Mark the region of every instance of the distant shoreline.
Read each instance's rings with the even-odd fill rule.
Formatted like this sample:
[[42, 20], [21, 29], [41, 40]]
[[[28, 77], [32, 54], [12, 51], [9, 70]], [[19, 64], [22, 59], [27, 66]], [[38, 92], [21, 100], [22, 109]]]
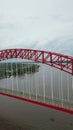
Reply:
[[7, 78], [12, 77], [10, 76], [22, 75], [26, 73], [33, 73], [37, 72], [40, 66], [37, 64], [31, 63], [27, 64], [29, 63], [25, 63], [17, 62], [19, 63], [12, 62], [14, 63], [0, 63], [0, 79]]

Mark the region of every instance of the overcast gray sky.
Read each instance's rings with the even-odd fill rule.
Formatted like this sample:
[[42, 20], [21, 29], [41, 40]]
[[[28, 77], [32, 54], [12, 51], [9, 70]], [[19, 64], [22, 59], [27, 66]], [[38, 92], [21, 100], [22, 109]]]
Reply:
[[73, 0], [0, 0], [0, 49], [20, 47], [23, 48], [30, 48], [41, 49], [51, 51], [66, 53], [72, 55], [73, 55]]

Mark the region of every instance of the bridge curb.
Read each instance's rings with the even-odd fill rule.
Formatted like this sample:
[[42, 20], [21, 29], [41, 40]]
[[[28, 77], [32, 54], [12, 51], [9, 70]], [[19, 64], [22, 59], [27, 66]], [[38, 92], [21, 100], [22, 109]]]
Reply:
[[72, 114], [73, 114], [73, 110], [71, 110], [60, 107], [49, 104], [44, 103], [42, 102], [38, 102], [38, 101], [25, 98], [13, 95], [4, 93], [2, 92], [0, 92], [0, 96], [1, 95], [13, 98], [27, 102], [39, 105], [41, 106], [50, 108], [56, 110], [67, 113]]

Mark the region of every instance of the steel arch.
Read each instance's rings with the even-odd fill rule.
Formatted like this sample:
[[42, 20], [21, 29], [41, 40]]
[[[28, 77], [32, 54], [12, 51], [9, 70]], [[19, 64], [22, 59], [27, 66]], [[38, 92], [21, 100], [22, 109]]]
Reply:
[[37, 62], [38, 62], [49, 65], [49, 66], [54, 67], [61, 70], [62, 71], [66, 72], [72, 75], [73, 75], [73, 57], [57, 53], [44, 51], [42, 50], [25, 49], [20, 48], [16, 48], [14, 49], [10, 49], [0, 50], [0, 61], [13, 58], [18, 58], [30, 60]]

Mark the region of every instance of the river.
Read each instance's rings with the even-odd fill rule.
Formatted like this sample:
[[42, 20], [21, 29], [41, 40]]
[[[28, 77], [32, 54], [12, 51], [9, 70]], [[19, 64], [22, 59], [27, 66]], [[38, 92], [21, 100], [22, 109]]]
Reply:
[[[46, 97], [50, 97], [50, 98], [62, 100], [62, 98], [67, 101], [72, 102], [73, 100], [73, 95], [72, 80], [72, 76], [64, 72], [62, 72], [54, 68], [52, 68], [46, 65], [42, 65], [40, 64], [39, 70], [37, 72], [33, 73], [32, 72], [27, 74], [27, 73], [21, 76], [19, 76], [17, 75], [16, 77], [12, 76], [9, 78], [5, 78], [0, 80], [0, 88], [4, 88], [3, 89], [7, 87], [7, 90], [19, 91], [22, 92], [23, 96], [26, 93], [28, 93], [30, 97], [34, 94], [35, 95], [35, 99], [33, 100], [38, 100], [38, 95], [42, 96], [43, 98], [43, 102]], [[25, 130], [30, 129], [28, 128], [29, 124], [26, 129], [25, 127]], [[14, 123], [14, 127], [16, 127], [15, 125]], [[10, 123], [11, 125], [13, 124], [11, 123]], [[7, 124], [9, 125], [8, 122]], [[65, 127], [66, 129], [66, 124]], [[18, 127], [17, 130], [19, 129]]]
[[[63, 98], [65, 100], [73, 101], [73, 95], [72, 80], [72, 76], [66, 73], [56, 69], [48, 66], [46, 65], [41, 65], [41, 63], [38, 71], [38, 72], [33, 73], [31, 72], [27, 74], [27, 72], [25, 75], [19, 76], [17, 75], [16, 77], [12, 76], [9, 78], [5, 78], [0, 80], [0, 88], [5, 88], [12, 90], [20, 91], [24, 93], [27, 93], [31, 95], [33, 94], [36, 95], [36, 94], [45, 97], [43, 96], [47, 97], [59, 99], [61, 100]], [[53, 90], [53, 94], [52, 92]]]

